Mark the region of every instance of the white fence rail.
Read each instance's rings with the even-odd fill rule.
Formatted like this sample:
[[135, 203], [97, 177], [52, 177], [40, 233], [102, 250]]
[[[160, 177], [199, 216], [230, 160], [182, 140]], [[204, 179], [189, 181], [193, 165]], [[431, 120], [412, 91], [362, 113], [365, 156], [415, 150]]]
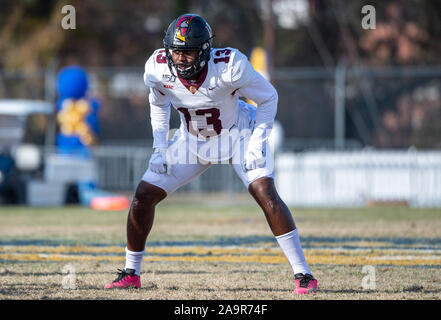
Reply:
[[278, 155], [276, 163], [276, 183], [281, 196], [288, 205], [309, 206], [364, 206], [369, 202], [405, 202], [414, 207], [441, 207], [441, 152], [427, 151], [349, 151], [345, 152], [325, 152], [287, 153]]

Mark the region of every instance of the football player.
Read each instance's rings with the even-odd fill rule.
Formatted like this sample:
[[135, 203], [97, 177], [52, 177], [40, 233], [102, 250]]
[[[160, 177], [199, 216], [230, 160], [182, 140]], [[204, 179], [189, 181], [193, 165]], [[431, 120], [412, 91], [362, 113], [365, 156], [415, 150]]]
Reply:
[[[152, 227], [156, 205], [170, 194], [207, 170], [212, 163], [226, 162], [230, 164], [263, 211], [270, 228], [292, 267], [295, 285], [294, 293], [302, 294], [313, 293], [317, 288], [317, 280], [313, 277], [305, 259], [294, 220], [288, 208], [278, 195], [274, 183], [274, 168], [273, 157], [268, 145], [268, 139], [277, 110], [278, 96], [273, 86], [253, 69], [246, 56], [234, 48], [212, 48], [213, 33], [209, 25], [200, 15], [184, 14], [175, 19], [169, 26], [163, 41], [164, 48], [156, 50], [145, 63], [144, 83], [150, 88], [149, 98], [154, 152], [149, 162], [149, 166], [136, 190], [127, 219], [127, 239], [125, 268], [118, 273], [118, 277], [104, 288], [141, 287], [140, 277], [141, 267], [147, 237]], [[168, 140], [170, 112], [171, 105], [180, 113], [181, 126], [170, 141]], [[242, 101], [239, 97], [247, 98], [257, 103], [257, 108]]]

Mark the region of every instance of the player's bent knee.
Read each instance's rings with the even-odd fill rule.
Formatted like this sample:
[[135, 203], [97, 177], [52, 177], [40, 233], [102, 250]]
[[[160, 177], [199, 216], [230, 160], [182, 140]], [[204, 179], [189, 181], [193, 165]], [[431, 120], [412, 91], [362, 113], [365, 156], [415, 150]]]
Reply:
[[280, 198], [275, 187], [273, 178], [269, 177], [263, 177], [253, 182], [249, 187], [249, 192], [259, 203], [263, 205], [267, 208], [273, 210], [283, 206], [282, 200]]
[[161, 188], [143, 181], [142, 181], [138, 184], [133, 200], [136, 203], [145, 203], [153, 205], [155, 205], [164, 199], [167, 195], [167, 193], [162, 189]]
[[277, 192], [275, 189], [274, 183], [274, 179], [271, 177], [263, 177], [254, 181], [249, 185], [248, 189], [251, 194], [260, 195], [265, 196], [263, 195], [272, 194], [277, 194]]

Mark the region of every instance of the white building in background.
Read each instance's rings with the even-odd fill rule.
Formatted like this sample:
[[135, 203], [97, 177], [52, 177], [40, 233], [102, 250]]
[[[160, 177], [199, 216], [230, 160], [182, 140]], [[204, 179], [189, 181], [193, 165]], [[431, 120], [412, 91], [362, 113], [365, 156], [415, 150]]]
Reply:
[[305, 206], [357, 207], [377, 202], [401, 202], [413, 207], [441, 207], [441, 151], [343, 151], [341, 152], [321, 152], [287, 153], [279, 154], [276, 160], [276, 182], [278, 190], [282, 198], [288, 205]]

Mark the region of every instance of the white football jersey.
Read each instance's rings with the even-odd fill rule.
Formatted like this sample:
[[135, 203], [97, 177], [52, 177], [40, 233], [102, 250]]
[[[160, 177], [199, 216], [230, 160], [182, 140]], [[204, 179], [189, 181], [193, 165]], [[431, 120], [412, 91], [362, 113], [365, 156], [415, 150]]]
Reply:
[[[217, 49], [211, 49], [211, 56], [206, 69], [198, 81], [191, 83], [171, 74], [165, 56], [165, 49], [157, 49], [148, 60], [145, 66], [144, 80], [146, 85], [157, 90], [167, 98], [174, 108], [179, 111], [180, 117], [188, 132], [195, 134], [195, 129], [203, 136], [211, 136], [219, 134], [221, 129], [229, 129], [236, 123], [238, 114], [238, 89], [247, 84], [253, 82], [253, 78], [261, 77], [250, 64], [246, 56], [236, 49], [230, 48]], [[255, 88], [257, 95], [260, 89], [267, 90], [266, 86], [262, 88]], [[191, 126], [192, 122], [197, 125], [196, 129]], [[159, 101], [158, 105], [169, 104]], [[155, 104], [155, 100], [149, 102]]]
[[[238, 122], [239, 110], [239, 97], [245, 97], [257, 103], [258, 107], [266, 107], [261, 113], [262, 117], [267, 117], [260, 122], [268, 121], [272, 124], [277, 106], [277, 94], [273, 86], [258, 73], [254, 69], [249, 62], [247, 57], [238, 50], [233, 48], [212, 48], [207, 66], [196, 81], [188, 81], [179, 77], [175, 70], [173, 76], [166, 61], [165, 49], [158, 49], [150, 57], [145, 65], [144, 82], [150, 89], [149, 101], [151, 106], [169, 108], [170, 104], [179, 112], [182, 124], [186, 132], [203, 140], [225, 133]], [[161, 124], [156, 124], [152, 116], [152, 128], [161, 127]], [[163, 123], [162, 128], [168, 128]], [[162, 122], [166, 117], [161, 117]]]

